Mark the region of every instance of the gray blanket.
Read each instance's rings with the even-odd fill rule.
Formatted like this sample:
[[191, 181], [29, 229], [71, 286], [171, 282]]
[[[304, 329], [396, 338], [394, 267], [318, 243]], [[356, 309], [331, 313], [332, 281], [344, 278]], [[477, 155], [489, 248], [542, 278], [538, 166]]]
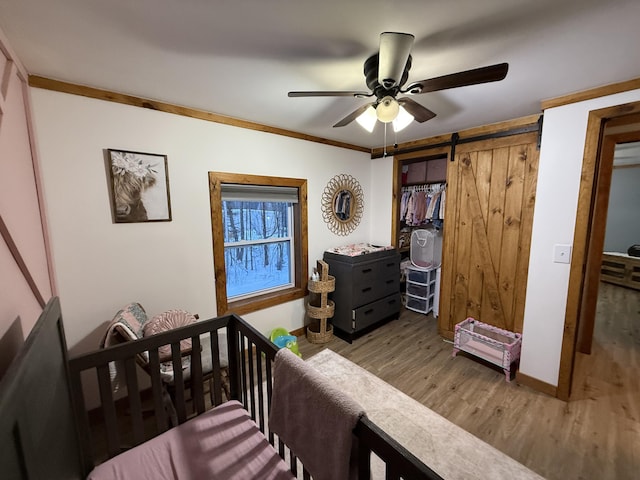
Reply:
[[354, 440], [353, 429], [364, 412], [363, 408], [354, 400], [332, 385], [329, 379], [309, 365], [290, 351], [284, 347], [277, 353], [274, 364], [272, 405], [269, 420], [269, 429], [280, 437], [301, 461], [315, 480], [346, 480], [355, 477], [351, 474], [350, 461]]

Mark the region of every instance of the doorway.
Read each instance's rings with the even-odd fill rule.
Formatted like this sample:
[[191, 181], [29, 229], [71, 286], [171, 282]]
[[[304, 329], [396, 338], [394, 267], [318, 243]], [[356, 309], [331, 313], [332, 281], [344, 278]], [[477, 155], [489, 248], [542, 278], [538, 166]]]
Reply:
[[[635, 130], [620, 136], [606, 129], [601, 156], [603, 162], [607, 162], [613, 151], [612, 174], [601, 174], [598, 183], [607, 183], [606, 187], [610, 186], [607, 196], [597, 196], [594, 208], [594, 222], [603, 222], [604, 226], [591, 234], [590, 255], [598, 252], [602, 262], [590, 261], [588, 271], [594, 270], [586, 277], [578, 331], [572, 392], [570, 397], [572, 401], [616, 396], [622, 409], [633, 389], [636, 373], [631, 366], [640, 351], [637, 320], [640, 309], [640, 260], [626, 255], [629, 247], [640, 240], [640, 212], [637, 208], [640, 203], [640, 140], [640, 125], [631, 125]], [[603, 215], [597, 208], [606, 202], [608, 206]]]
[[640, 101], [630, 104], [607, 108], [590, 112], [578, 205], [578, 213], [574, 237], [574, 252], [572, 260], [557, 395], [560, 399], [568, 401], [571, 394], [577, 352], [590, 352], [597, 309], [597, 298], [606, 226], [606, 214], [608, 206], [614, 155], [616, 145], [640, 141]]

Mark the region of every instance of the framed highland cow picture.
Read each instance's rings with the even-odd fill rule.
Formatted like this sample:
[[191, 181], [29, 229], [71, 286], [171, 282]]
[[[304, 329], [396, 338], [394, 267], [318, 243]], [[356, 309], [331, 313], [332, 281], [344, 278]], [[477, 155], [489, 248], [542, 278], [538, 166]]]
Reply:
[[171, 221], [171, 213], [167, 159], [166, 155], [107, 149], [107, 161], [110, 180], [112, 213], [114, 223], [125, 223]]

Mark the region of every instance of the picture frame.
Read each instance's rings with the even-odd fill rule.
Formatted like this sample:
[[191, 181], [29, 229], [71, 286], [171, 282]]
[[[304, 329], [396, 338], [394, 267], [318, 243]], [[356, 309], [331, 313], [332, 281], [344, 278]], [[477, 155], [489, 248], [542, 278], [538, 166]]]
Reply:
[[114, 223], [130, 223], [172, 221], [171, 210], [168, 171], [168, 160], [167, 155], [112, 149], [107, 149], [106, 153], [107, 161], [107, 168], [109, 173], [112, 217]]

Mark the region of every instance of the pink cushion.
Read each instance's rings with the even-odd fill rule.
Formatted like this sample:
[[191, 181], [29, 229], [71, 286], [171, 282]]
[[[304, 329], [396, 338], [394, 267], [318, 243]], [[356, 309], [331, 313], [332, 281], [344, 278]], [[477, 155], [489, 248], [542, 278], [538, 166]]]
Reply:
[[[190, 313], [183, 310], [170, 310], [155, 316], [145, 324], [143, 330], [144, 336], [148, 336], [156, 334], [194, 323], [196, 320], [195, 316]], [[166, 356], [171, 355], [171, 349], [170, 345], [166, 345], [159, 348], [159, 352], [161, 356]], [[180, 342], [180, 350], [187, 350], [191, 348], [191, 339], [185, 339]]]

